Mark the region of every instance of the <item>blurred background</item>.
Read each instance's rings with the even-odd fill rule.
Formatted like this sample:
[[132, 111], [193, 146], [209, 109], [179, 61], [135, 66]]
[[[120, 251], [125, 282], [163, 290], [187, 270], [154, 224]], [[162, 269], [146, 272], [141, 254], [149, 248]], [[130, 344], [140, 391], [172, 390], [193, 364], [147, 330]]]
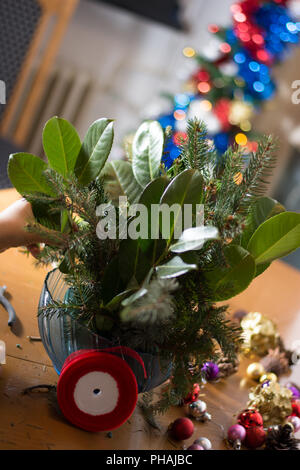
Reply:
[[[215, 24], [226, 27], [232, 22], [232, 0], [154, 0], [150, 2], [129, 0], [0, 0], [0, 80], [5, 83], [5, 100], [0, 98], [0, 188], [6, 188], [10, 186], [6, 173], [7, 160], [10, 153], [18, 151], [27, 151], [43, 157], [41, 137], [44, 122], [55, 114], [72, 121], [82, 138], [90, 123], [100, 117], [115, 118], [115, 138], [111, 158], [123, 158], [123, 140], [133, 132], [145, 118], [153, 118], [173, 112], [170, 97], [186, 90], [186, 82], [199, 67], [186, 50], [195, 50], [209, 59], [213, 58], [219, 43], [208, 30], [208, 25]], [[265, 102], [252, 123], [258, 133], [274, 134], [278, 137], [280, 146], [278, 164], [270, 188], [270, 194], [281, 201], [289, 210], [300, 211], [300, 105], [292, 102], [293, 82], [300, 79], [300, 46], [295, 43], [285, 55], [281, 63], [272, 68], [272, 74], [277, 85], [276, 93]], [[290, 1], [291, 12], [300, 19], [299, 0]], [[288, 257], [287, 261], [300, 269], [300, 253]]]

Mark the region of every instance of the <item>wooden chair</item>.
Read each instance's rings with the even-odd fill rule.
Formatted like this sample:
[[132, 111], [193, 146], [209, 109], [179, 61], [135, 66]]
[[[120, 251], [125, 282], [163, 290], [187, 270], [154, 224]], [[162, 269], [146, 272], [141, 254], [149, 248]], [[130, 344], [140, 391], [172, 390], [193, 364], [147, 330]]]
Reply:
[[24, 149], [27, 141], [37, 107], [47, 79], [64, 33], [79, 0], [1, 0], [0, 7], [0, 79], [6, 83], [7, 100], [5, 105], [0, 105], [0, 137], [8, 139], [16, 145]]

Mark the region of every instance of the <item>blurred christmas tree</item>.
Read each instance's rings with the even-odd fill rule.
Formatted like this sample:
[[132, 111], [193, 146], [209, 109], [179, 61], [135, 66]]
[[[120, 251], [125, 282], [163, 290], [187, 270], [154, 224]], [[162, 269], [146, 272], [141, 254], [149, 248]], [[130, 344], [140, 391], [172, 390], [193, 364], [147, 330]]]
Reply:
[[300, 23], [293, 19], [290, 7], [292, 2], [288, 0], [244, 0], [231, 6], [233, 21], [232, 27], [220, 28], [216, 25], [210, 25], [209, 30], [218, 40], [217, 59], [210, 59], [203, 55], [199, 55], [192, 47], [185, 47], [182, 54], [196, 61], [196, 70], [185, 84], [183, 92], [170, 97], [171, 101], [170, 112], [157, 118], [164, 129], [171, 125], [172, 131], [165, 158], [165, 164], [168, 168], [180, 153], [179, 144], [186, 136], [186, 125], [189, 118], [197, 117], [206, 123], [209, 137], [220, 154], [235, 142], [244, 147], [246, 152], [256, 151], [258, 134], [252, 129], [251, 118], [260, 110], [263, 103], [274, 95], [276, 88], [272, 75], [272, 66], [285, 59], [292, 45], [299, 43]]

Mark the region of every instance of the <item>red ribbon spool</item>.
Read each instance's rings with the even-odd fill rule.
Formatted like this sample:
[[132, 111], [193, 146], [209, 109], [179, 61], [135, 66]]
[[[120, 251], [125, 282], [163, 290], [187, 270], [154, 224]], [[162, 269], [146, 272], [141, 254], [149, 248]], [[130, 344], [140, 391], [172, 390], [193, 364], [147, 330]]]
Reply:
[[143, 361], [137, 353], [129, 348], [123, 347], [117, 347], [103, 350], [86, 350], [78, 351], [70, 355], [65, 362], [57, 386], [57, 397], [60, 408], [66, 419], [76, 426], [87, 431], [95, 432], [112, 430], [122, 425], [131, 415], [135, 408], [138, 396], [138, 389], [135, 375], [126, 361], [110, 353], [125, 354], [134, 358], [143, 366], [145, 378], [147, 376]]

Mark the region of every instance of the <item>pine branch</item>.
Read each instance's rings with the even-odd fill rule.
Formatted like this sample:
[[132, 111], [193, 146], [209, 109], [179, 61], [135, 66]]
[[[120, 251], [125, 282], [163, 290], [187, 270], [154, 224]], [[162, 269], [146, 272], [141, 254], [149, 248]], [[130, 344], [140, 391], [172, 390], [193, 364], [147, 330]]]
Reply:
[[241, 213], [245, 213], [257, 197], [262, 197], [265, 193], [269, 183], [269, 179], [276, 165], [276, 155], [275, 157], [276, 144], [271, 136], [265, 136], [259, 143], [256, 153], [252, 153], [248, 164], [243, 174], [243, 180], [240, 186], [240, 193], [239, 197], [235, 202], [234, 211]]
[[[244, 160], [242, 150], [236, 146], [232, 148], [229, 148], [223, 157], [224, 162], [224, 166], [217, 182], [215, 194], [210, 200], [207, 197], [207, 203], [210, 209], [213, 210], [213, 221], [222, 233], [226, 225], [227, 218], [234, 214], [236, 205], [239, 200], [241, 191], [237, 182], [238, 175], [241, 175], [244, 165]], [[225, 231], [224, 235], [228, 236]]]
[[215, 164], [216, 158], [214, 151], [207, 138], [207, 129], [205, 123], [196, 119], [188, 120], [187, 129], [187, 138], [183, 140], [180, 145], [181, 153], [181, 160], [185, 169], [197, 169], [202, 175], [205, 181], [209, 181]]
[[143, 393], [142, 400], [138, 401], [138, 405], [142, 413], [145, 420], [150, 427], [159, 431], [161, 431], [161, 428], [157, 422], [154, 415], [153, 410], [153, 391], [149, 391], [151, 392], [147, 392]]

